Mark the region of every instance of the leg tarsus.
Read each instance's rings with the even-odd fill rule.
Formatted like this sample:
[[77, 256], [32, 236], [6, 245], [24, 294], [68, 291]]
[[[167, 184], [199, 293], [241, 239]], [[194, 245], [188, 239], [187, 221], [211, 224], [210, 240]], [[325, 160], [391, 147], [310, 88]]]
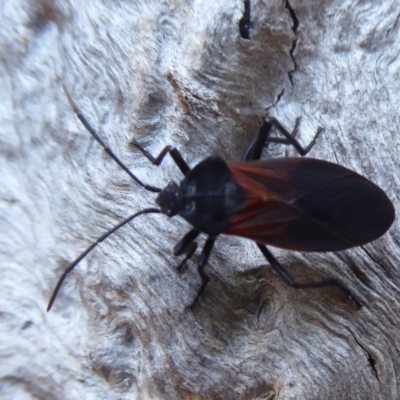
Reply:
[[198, 272], [201, 278], [202, 283], [195, 297], [192, 302], [188, 307], [191, 311], [192, 310], [194, 309], [198, 301], [202, 295], [209, 281], [209, 276], [205, 273], [204, 269], [205, 265], [198, 265]]
[[293, 129], [291, 133], [291, 135], [293, 138], [297, 138], [296, 137], [299, 131], [299, 126], [301, 121], [301, 117], [297, 117], [295, 121], [295, 124]]
[[289, 285], [296, 289], [305, 289], [322, 288], [326, 287], [335, 286], [339, 288], [349, 297], [353, 300], [359, 310], [363, 306], [355, 297], [348, 288], [337, 279], [331, 278], [332, 279], [327, 279], [314, 282], [306, 282], [302, 283], [294, 280]]
[[196, 242], [192, 242], [186, 247], [185, 251], [186, 255], [184, 259], [178, 264], [176, 268], [179, 273], [181, 273], [188, 260], [191, 259], [191, 258], [197, 249], [198, 246]]

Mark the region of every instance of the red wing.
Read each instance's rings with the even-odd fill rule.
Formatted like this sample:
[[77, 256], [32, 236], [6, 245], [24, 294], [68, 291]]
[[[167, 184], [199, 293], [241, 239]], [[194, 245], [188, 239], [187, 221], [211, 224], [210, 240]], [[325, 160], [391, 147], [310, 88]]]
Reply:
[[377, 186], [365, 178], [352, 171], [338, 165], [324, 161], [306, 158], [282, 158], [258, 161], [228, 164], [232, 177], [243, 189], [244, 200], [242, 206], [231, 216], [229, 224], [223, 233], [245, 237], [253, 240], [260, 244], [266, 244], [288, 249], [303, 251], [336, 251], [364, 244], [380, 237], [390, 226], [394, 219], [394, 207], [384, 192]]

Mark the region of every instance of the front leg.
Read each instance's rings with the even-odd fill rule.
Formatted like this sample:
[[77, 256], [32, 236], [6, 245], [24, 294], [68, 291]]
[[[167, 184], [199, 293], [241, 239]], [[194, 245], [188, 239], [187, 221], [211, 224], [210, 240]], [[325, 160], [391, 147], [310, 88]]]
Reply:
[[154, 165], [159, 166], [162, 162], [166, 154], [169, 153], [176, 164], [181, 171], [185, 176], [190, 172], [190, 168], [179, 151], [172, 146], [166, 146], [160, 153], [157, 157], [152, 156], [148, 151], [135, 140], [133, 140], [132, 145], [142, 152], [142, 154], [154, 164]]
[[[203, 248], [197, 267], [197, 269], [202, 281], [200, 288], [199, 288], [195, 297], [191, 304], [188, 308], [193, 309], [204, 291], [209, 281], [209, 276], [205, 273], [204, 268], [206, 265], [213, 248], [216, 238], [209, 236], [206, 241]], [[179, 272], [185, 264], [191, 257], [197, 248], [197, 243], [194, 241], [200, 233], [197, 229], [192, 229], [180, 240], [174, 248], [174, 255], [178, 256], [182, 254], [186, 253], [186, 257], [180, 264], [178, 267]]]

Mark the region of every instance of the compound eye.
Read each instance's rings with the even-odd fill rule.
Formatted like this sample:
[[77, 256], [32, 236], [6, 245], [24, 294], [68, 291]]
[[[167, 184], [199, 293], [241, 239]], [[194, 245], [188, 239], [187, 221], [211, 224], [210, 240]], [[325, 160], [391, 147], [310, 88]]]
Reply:
[[191, 202], [186, 203], [184, 208], [184, 212], [188, 214], [191, 214], [195, 212], [196, 206], [195, 202], [193, 201], [189, 201]]

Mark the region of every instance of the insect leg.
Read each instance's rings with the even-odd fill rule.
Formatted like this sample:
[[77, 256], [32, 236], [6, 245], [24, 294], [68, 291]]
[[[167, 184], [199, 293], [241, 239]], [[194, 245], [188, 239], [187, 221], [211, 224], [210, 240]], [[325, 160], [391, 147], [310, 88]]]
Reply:
[[150, 185], [145, 184], [130, 171], [125, 165], [103, 141], [93, 128], [91, 126], [83, 115], [79, 110], [74, 102], [71, 97], [65, 86], [63, 84], [63, 89], [68, 100], [73, 110], [79, 119], [88, 131], [97, 142], [102, 146], [104, 150], [124, 171], [138, 184], [147, 190], [157, 193], [162, 190], [158, 188]]
[[101, 242], [113, 233], [126, 224], [138, 216], [143, 214], [156, 213], [160, 213], [160, 210], [153, 208], [149, 208], [140, 211], [130, 216], [109, 230], [101, 236], [85, 250], [68, 266], [59, 279], [53, 292], [48, 304], [47, 311], [51, 311], [50, 310], [55, 300], [60, 288], [68, 273], [72, 271], [75, 266], [90, 252]]
[[194, 299], [189, 308], [193, 310], [199, 299], [203, 293], [210, 279], [206, 273], [205, 274], [204, 268], [207, 263], [216, 239], [215, 237], [210, 237], [210, 235], [207, 239], [200, 256], [200, 260], [197, 269], [202, 281], [201, 285]]
[[166, 154], [169, 153], [176, 164], [181, 171], [185, 176], [190, 172], [190, 168], [179, 151], [174, 147], [169, 145], [164, 148], [157, 157], [152, 156], [148, 151], [143, 148], [136, 140], [132, 140], [132, 145], [142, 152], [142, 154], [154, 164], [154, 165], [159, 166], [163, 160]]
[[242, 162], [243, 161], [257, 160], [261, 158], [261, 155], [272, 127], [272, 123], [266, 120], [262, 120], [264, 121], [260, 127], [259, 132], [256, 139], [251, 142], [247, 148], [242, 158]]
[[187, 253], [185, 257], [182, 261], [177, 267], [178, 271], [180, 272], [186, 263], [193, 255], [197, 248], [197, 243], [193, 241], [201, 233], [195, 229], [192, 229], [180, 240], [174, 248], [174, 255], [177, 256]]
[[[319, 135], [323, 130], [319, 127], [313, 139], [306, 148], [303, 148], [296, 138], [297, 135], [300, 118], [296, 118], [295, 126], [291, 134], [276, 118], [270, 117], [271, 118], [264, 119], [256, 139], [252, 141], [246, 150], [242, 160], [243, 161], [257, 160], [261, 158], [262, 151], [268, 143], [276, 143], [294, 146], [300, 155], [306, 155], [311, 149], [314, 146]], [[275, 127], [285, 138], [273, 137], [268, 136], [272, 127]]]
[[[270, 117], [267, 121], [273, 125], [283, 136], [285, 136], [286, 141], [277, 141], [274, 143], [280, 143], [293, 145], [299, 154], [303, 156], [307, 154], [315, 144], [319, 134], [324, 130], [320, 127], [318, 127], [317, 131], [312, 140], [305, 149], [302, 145], [301, 145], [296, 138], [298, 131], [298, 126], [300, 122], [300, 118], [296, 118], [295, 127], [292, 133], [290, 133], [275, 117]], [[272, 142], [272, 139], [276, 138], [269, 138], [266, 140]]]
[[346, 287], [339, 280], [334, 278], [328, 279], [312, 282], [307, 282], [301, 283], [296, 281], [293, 277], [279, 262], [272, 254], [267, 248], [266, 246], [257, 244], [257, 246], [273, 268], [284, 281], [290, 286], [296, 289], [304, 289], [321, 288], [330, 286], [334, 286], [338, 287], [351, 298], [353, 299], [359, 309], [361, 305]]
[[177, 272], [181, 272], [183, 268], [186, 264], [189, 259], [191, 259], [191, 258], [197, 249], [198, 246], [196, 242], [191, 242], [187, 247], [185, 251], [186, 255], [184, 259], [180, 262], [176, 268], [179, 271]]

